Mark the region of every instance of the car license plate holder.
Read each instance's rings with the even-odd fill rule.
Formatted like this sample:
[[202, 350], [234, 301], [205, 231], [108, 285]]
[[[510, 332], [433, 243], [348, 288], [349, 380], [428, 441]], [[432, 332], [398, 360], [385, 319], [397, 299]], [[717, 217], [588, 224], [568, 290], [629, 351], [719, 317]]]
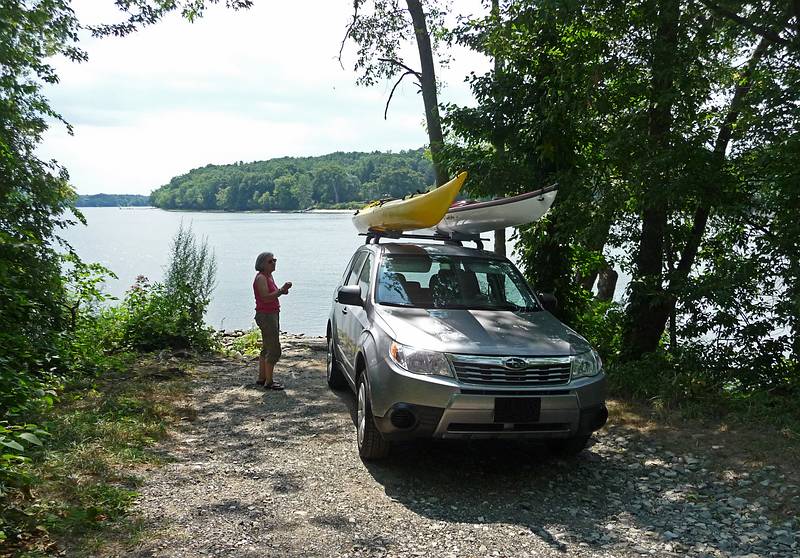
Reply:
[[496, 397], [494, 405], [494, 423], [533, 423], [539, 421], [541, 410], [541, 398], [537, 397]]

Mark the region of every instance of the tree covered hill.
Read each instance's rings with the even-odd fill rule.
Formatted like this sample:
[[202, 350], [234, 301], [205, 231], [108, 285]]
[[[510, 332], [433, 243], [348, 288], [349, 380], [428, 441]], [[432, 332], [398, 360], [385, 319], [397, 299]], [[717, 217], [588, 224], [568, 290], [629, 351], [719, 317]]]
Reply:
[[146, 206], [150, 206], [150, 197], [146, 195], [124, 194], [107, 194], [101, 193], [92, 195], [79, 195], [75, 203], [76, 207], [109, 207]]
[[164, 209], [221, 210], [294, 210], [315, 207], [345, 207], [348, 203], [365, 201], [382, 197], [401, 197], [417, 190], [427, 190], [434, 182], [433, 167], [421, 149], [390, 153], [339, 152], [317, 157], [287, 157], [255, 162], [226, 165], [208, 165], [174, 178], [167, 184], [151, 192], [151, 204]]

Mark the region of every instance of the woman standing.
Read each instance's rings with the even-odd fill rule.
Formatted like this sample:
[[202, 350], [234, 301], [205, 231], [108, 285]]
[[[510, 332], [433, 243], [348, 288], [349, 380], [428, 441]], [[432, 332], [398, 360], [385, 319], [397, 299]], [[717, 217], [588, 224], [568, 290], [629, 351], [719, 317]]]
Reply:
[[280, 289], [276, 286], [272, 274], [276, 267], [277, 260], [271, 252], [262, 252], [256, 259], [255, 268], [258, 273], [254, 280], [253, 285], [256, 303], [256, 311], [255, 320], [262, 334], [262, 348], [259, 359], [259, 375], [256, 384], [263, 386], [267, 389], [280, 390], [284, 389], [281, 384], [273, 380], [274, 367], [281, 355], [279, 315], [280, 309], [279, 297], [288, 293], [293, 283], [287, 281]]

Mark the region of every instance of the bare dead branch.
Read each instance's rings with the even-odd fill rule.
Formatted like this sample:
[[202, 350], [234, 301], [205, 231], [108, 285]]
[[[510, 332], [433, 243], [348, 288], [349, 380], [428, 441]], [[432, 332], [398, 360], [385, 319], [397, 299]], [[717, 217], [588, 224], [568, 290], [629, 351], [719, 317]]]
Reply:
[[421, 73], [412, 69], [401, 61], [395, 59], [383, 58], [378, 58], [379, 61], [396, 65], [406, 70], [406, 72], [410, 73], [414, 75], [419, 79], [421, 79]]
[[387, 120], [388, 111], [389, 105], [392, 99], [394, 93], [396, 89], [404, 78], [408, 75], [416, 75], [416, 73], [410, 70], [409, 70], [402, 74], [393, 87], [391, 91], [388, 99], [386, 103], [384, 114], [384, 119]]
[[351, 22], [348, 26], [344, 36], [340, 45], [340, 48], [338, 56], [338, 60], [341, 68], [344, 70], [342, 59], [343, 50], [345, 46], [346, 42], [350, 35], [357, 22], [358, 18], [359, 8], [360, 4], [360, 0], [353, 0], [353, 14]]

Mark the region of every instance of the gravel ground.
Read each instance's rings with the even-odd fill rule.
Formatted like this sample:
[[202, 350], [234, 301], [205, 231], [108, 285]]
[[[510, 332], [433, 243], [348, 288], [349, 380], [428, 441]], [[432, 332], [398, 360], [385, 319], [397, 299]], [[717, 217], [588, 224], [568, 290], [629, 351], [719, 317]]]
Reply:
[[256, 368], [251, 359], [220, 359], [201, 362], [196, 368], [197, 386], [192, 397], [198, 415], [161, 448], [171, 461], [163, 467], [147, 471], [137, 508], [149, 535], [124, 556], [368, 557], [681, 556], [796, 556], [800, 553], [797, 517], [785, 515], [786, 501], [797, 511], [798, 491], [777, 468], [767, 467], [748, 473], [710, 467], [710, 455], [672, 453], [652, 438], [611, 424], [596, 435], [588, 449], [572, 459], [558, 459], [536, 444], [483, 442], [416, 443], [397, 447], [386, 462], [365, 465], [358, 457], [355, 441], [354, 398], [349, 392], [332, 392], [325, 386], [325, 339], [285, 337], [283, 358], [276, 375], [288, 386], [285, 392], [267, 392], [252, 385]]

